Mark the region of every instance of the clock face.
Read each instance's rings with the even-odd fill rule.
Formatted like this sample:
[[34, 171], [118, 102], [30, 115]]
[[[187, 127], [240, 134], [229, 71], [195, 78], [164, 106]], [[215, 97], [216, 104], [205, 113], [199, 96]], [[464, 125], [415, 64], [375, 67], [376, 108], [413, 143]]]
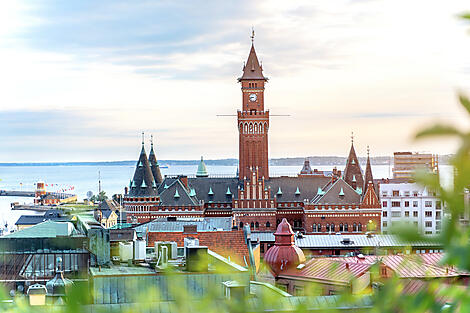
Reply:
[[249, 95], [249, 99], [252, 103], [253, 102], [257, 100], [257, 95], [255, 94], [251, 94]]

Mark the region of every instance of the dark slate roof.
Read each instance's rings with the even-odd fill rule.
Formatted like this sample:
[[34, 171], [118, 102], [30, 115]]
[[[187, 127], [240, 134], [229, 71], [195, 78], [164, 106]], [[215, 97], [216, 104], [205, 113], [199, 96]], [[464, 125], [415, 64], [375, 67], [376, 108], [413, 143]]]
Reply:
[[24, 215], [20, 216], [20, 217], [15, 224], [16, 225], [35, 225], [42, 222], [49, 220], [54, 221], [67, 221], [69, 217], [63, 216], [62, 216], [60, 211], [54, 210], [48, 210], [50, 211], [46, 211], [44, 215]]
[[109, 232], [109, 238], [111, 242], [126, 241], [131, 241], [135, 240], [136, 236], [136, 232], [135, 230], [130, 228], [125, 228], [127, 229], [110, 229]]
[[356, 186], [361, 188], [364, 186], [364, 182], [361, 169], [360, 166], [353, 144], [351, 144], [351, 147], [346, 166], [344, 172], [343, 178], [346, 182], [352, 186]]
[[264, 76], [262, 72], [263, 70], [259, 63], [254, 47], [254, 45], [252, 44], [248, 58], [246, 63], [243, 69], [243, 73], [242, 77], [239, 78], [239, 80], [250, 80], [254, 79], [267, 80]]
[[361, 195], [360, 195], [347, 183], [343, 179], [339, 179], [332, 184], [328, 184], [324, 189], [325, 194], [316, 196], [313, 200], [311, 204], [334, 204], [341, 205], [360, 204]]
[[99, 204], [98, 209], [102, 211], [105, 210], [113, 210], [111, 211], [119, 210], [121, 207], [119, 203], [118, 203], [114, 200], [106, 200], [104, 201], [103, 201]]
[[191, 191], [187, 189], [179, 179], [175, 179], [166, 189], [164, 188], [160, 195], [160, 205], [165, 206], [194, 206], [199, 204], [196, 196], [190, 195]]
[[107, 219], [108, 219], [112, 212], [114, 212], [113, 210], [105, 209], [106, 210], [101, 210], [102, 216]]
[[153, 146], [153, 141], [151, 144], [151, 149], [149, 155], [149, 162], [153, 176], [155, 180], [157, 185], [162, 184], [160, 183], [164, 180], [163, 179], [158, 162], [156, 158], [156, 157]]
[[[150, 166], [145, 150], [143, 144], [139, 159], [137, 163], [135, 173], [133, 179], [130, 183], [129, 196], [132, 197], [149, 197], [158, 195], [156, 182], [154, 180], [152, 172]], [[142, 183], [145, 182], [145, 184]]]
[[[265, 182], [265, 187], [271, 186], [271, 195], [272, 197], [276, 196], [278, 201], [284, 202], [301, 201], [305, 199], [313, 199], [316, 195], [319, 187], [321, 188], [327, 184], [331, 179], [331, 177], [322, 176], [317, 176], [290, 177], [284, 176], [271, 178]], [[277, 194], [280, 188], [283, 195], [277, 196]], [[299, 189], [300, 194], [296, 194], [297, 188]]]
[[[238, 188], [239, 182], [237, 177], [229, 178], [222, 178], [200, 177], [195, 178], [189, 178], [189, 183], [190, 187], [194, 189], [196, 194], [197, 199], [202, 200], [207, 203], [212, 201], [214, 203], [224, 203], [231, 202], [232, 198], [226, 195], [228, 187], [232, 193], [232, 197], [237, 198], [238, 196]], [[213, 194], [213, 195], [208, 194], [211, 189]]]
[[168, 220], [167, 218], [163, 218], [157, 219], [147, 223], [139, 225], [134, 228], [137, 232], [141, 233], [146, 231], [161, 232], [180, 232], [184, 231], [184, 225], [196, 225], [198, 232], [207, 231], [215, 231], [219, 230], [230, 231], [232, 230], [232, 217], [213, 217], [211, 218], [205, 217], [203, 218], [176, 218], [176, 220]]

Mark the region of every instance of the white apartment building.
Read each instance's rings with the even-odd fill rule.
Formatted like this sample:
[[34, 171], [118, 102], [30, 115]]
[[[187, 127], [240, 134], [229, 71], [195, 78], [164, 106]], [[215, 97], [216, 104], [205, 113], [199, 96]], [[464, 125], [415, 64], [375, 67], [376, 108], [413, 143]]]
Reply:
[[426, 188], [414, 183], [382, 183], [380, 185], [380, 190], [379, 195], [382, 206], [382, 216], [381, 220], [382, 226], [382, 231], [385, 235], [394, 224], [400, 222], [410, 224], [418, 228], [421, 233], [429, 235], [440, 233], [442, 225], [443, 212], [443, 207], [441, 202], [434, 192], [430, 192]]

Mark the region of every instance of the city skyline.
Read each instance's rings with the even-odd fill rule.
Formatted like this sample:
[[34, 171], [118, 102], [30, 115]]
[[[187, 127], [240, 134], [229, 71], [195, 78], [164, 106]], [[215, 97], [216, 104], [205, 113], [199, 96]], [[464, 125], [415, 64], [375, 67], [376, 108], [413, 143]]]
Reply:
[[[72, 4], [54, 3], [30, 6], [18, 1], [0, 5], [0, 65], [3, 69], [0, 80], [5, 89], [0, 96], [2, 152], [0, 162], [71, 161], [106, 161], [135, 159], [140, 147], [140, 131], [155, 135], [157, 159], [197, 159], [201, 154], [207, 159], [237, 158], [237, 131], [234, 117], [217, 117], [216, 114], [233, 114], [241, 108], [240, 86], [236, 82], [249, 51], [251, 27], [256, 28], [255, 47], [270, 80], [266, 87], [266, 107], [273, 114], [290, 114], [290, 117], [272, 117], [269, 139], [270, 158], [328, 155], [346, 156], [350, 145], [350, 132], [354, 131], [358, 156], [366, 156], [366, 145], [371, 146], [371, 155], [389, 155], [396, 150], [429, 151], [442, 154], [454, 151], [455, 142], [419, 143], [411, 141], [414, 131], [438, 119], [464, 125], [456, 99], [456, 90], [469, 91], [470, 73], [468, 27], [456, 18], [465, 9], [463, 1], [439, 5], [419, 1], [407, 5], [409, 10], [404, 13], [401, 6], [391, 1], [343, 1], [333, 4], [321, 1], [311, 5], [307, 2], [289, 6], [244, 2], [221, 6], [184, 3], [148, 2], [141, 4], [114, 2]], [[178, 15], [169, 14], [178, 5]]]

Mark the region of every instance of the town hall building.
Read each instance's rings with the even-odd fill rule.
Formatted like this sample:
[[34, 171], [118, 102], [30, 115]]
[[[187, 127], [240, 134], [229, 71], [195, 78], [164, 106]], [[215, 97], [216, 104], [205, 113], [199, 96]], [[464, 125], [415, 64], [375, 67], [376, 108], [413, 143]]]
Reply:
[[269, 110], [265, 110], [264, 95], [267, 80], [252, 43], [248, 58], [243, 68], [243, 75], [237, 80], [241, 84], [242, 98], [242, 107], [237, 113], [237, 127], [239, 135], [239, 158], [238, 175], [233, 177], [210, 177], [202, 158], [195, 176], [178, 175], [174, 176], [162, 176], [152, 143], [148, 158], [142, 141], [141, 151], [134, 175], [125, 191], [123, 202], [129, 222], [141, 223], [164, 217], [232, 217], [233, 227], [240, 228], [248, 223], [253, 231], [274, 231], [284, 217], [292, 225], [294, 230], [306, 233], [364, 233], [368, 231], [380, 231], [381, 207], [378, 197], [377, 186], [373, 178], [369, 157], [363, 174], [352, 142], [344, 173], [336, 169], [329, 173], [312, 170], [307, 159], [298, 175], [272, 177], [269, 173], [268, 145], [269, 119]]

